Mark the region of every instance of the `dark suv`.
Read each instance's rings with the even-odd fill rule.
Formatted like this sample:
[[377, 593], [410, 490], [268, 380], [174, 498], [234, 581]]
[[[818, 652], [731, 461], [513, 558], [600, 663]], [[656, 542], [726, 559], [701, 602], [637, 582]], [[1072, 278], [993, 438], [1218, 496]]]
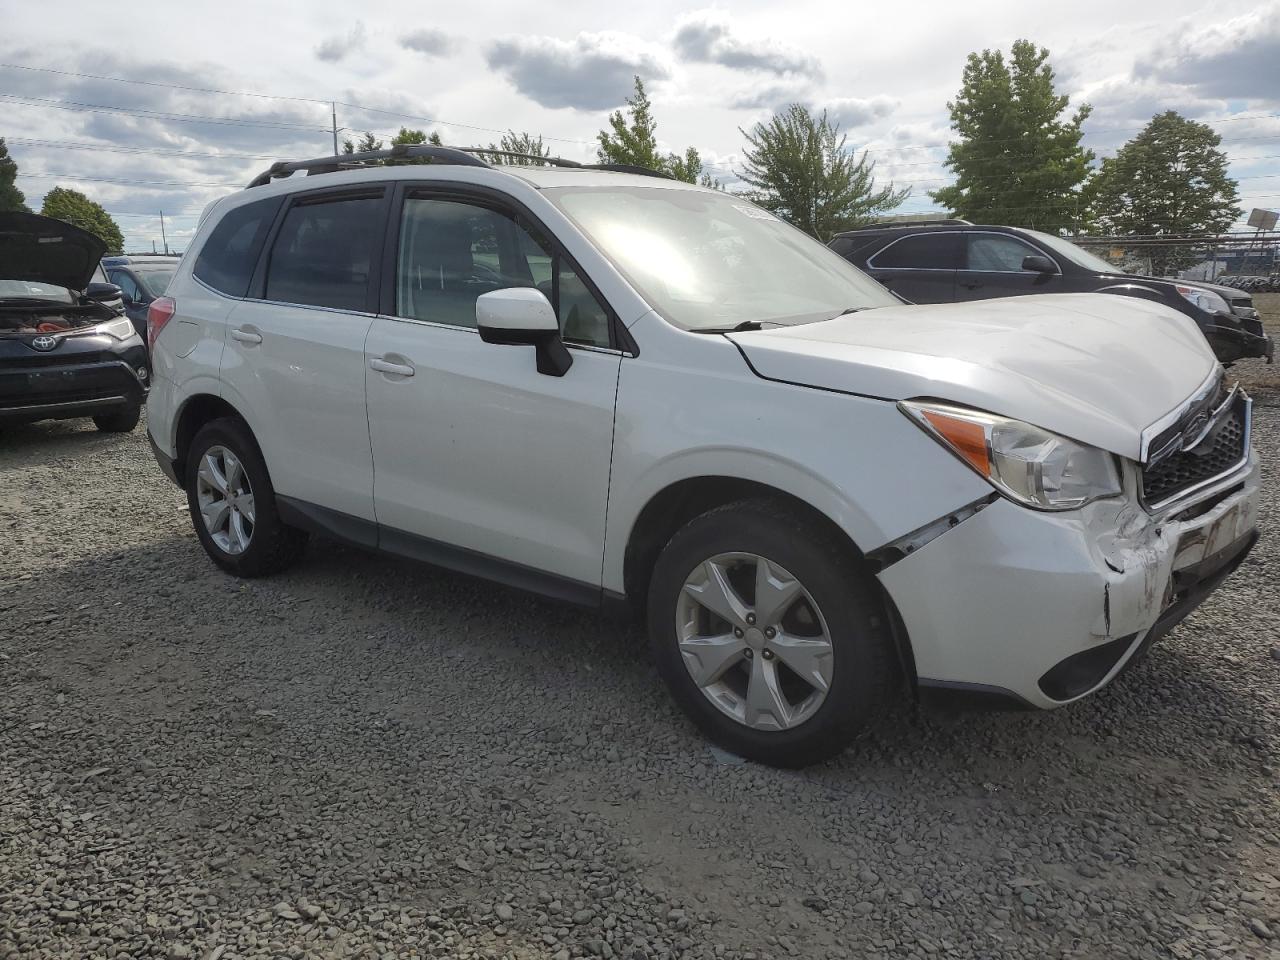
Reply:
[[147, 318], [149, 306], [154, 300], [163, 295], [169, 281], [174, 276], [180, 259], [174, 256], [154, 255], [120, 256], [105, 257], [102, 262], [112, 283], [120, 287], [125, 311], [142, 338], [146, 340]]
[[1271, 357], [1273, 347], [1247, 294], [1203, 283], [1159, 279], [1128, 274], [1063, 238], [1023, 228], [975, 225], [959, 219], [917, 224], [882, 224], [836, 235], [829, 246], [911, 304], [977, 300], [1026, 294], [1100, 292], [1134, 296], [1161, 302], [1190, 316], [1204, 332], [1216, 355], [1225, 363], [1248, 357]]

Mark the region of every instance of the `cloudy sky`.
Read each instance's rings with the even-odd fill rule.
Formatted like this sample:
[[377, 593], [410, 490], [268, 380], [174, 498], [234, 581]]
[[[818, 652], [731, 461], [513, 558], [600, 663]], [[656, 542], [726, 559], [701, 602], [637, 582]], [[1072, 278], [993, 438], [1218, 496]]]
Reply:
[[117, 216], [132, 250], [160, 242], [158, 210], [165, 210], [171, 245], [182, 248], [204, 204], [246, 182], [273, 159], [320, 155], [332, 150], [329, 101], [336, 101], [339, 126], [389, 137], [401, 124], [440, 131], [447, 144], [486, 144], [507, 128], [539, 134], [563, 157], [592, 160], [595, 134], [629, 93], [634, 73], [649, 84], [663, 147], [697, 146], [712, 173], [730, 183], [741, 156], [743, 129], [793, 100], [828, 109], [845, 126], [851, 146], [870, 151], [880, 176], [914, 191], [903, 211], [931, 210], [927, 191], [946, 184], [947, 99], [956, 93], [967, 53], [1026, 37], [1046, 47], [1071, 101], [1094, 104], [1085, 142], [1101, 155], [1110, 154], [1158, 111], [1171, 108], [1209, 122], [1222, 135], [1245, 207], [1280, 207], [1280, 1], [1077, 0], [1064, 17], [1027, 2], [903, 2], [876, 6], [803, 1], [699, 4], [697, 0], [654, 0], [641, 4], [483, 2], [468, 4], [317, 0], [286, 7], [232, 1], [200, 5], [134, 3], [122, 18], [96, 4], [58, 0], [56, 17], [42, 4], [8, 7], [0, 47], [0, 128], [23, 172], [19, 184], [33, 208], [55, 184], [81, 189]]

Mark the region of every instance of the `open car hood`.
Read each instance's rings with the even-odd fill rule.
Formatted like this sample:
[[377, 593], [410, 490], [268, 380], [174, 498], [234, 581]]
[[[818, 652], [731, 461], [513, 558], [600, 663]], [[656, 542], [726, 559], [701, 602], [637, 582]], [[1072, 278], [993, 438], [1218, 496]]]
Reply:
[[933, 398], [1015, 418], [1135, 460], [1141, 456], [1141, 431], [1187, 401], [1219, 366], [1206, 340], [1191, 318], [1158, 303], [1101, 293], [1024, 296], [964, 303], [884, 307], [817, 323], [729, 334], [760, 377], [888, 399]]
[[23, 212], [0, 212], [0, 279], [38, 282], [56, 285], [80, 293], [86, 289], [106, 249], [105, 244], [92, 234], [61, 220]]

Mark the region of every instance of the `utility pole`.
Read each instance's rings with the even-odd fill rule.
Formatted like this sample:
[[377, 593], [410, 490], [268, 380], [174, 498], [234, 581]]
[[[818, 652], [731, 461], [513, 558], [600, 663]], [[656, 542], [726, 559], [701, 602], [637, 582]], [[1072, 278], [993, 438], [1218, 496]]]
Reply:
[[160, 214], [160, 220], [164, 250], [166, 257], [169, 253], [169, 249], [167, 245], [167, 237], [165, 227], [163, 211], [161, 209]]
[[152, 242], [153, 252], [153, 254], [156, 254], [156, 246], [153, 238]]
[[338, 143], [338, 128], [336, 118], [336, 102], [331, 101], [332, 130], [333, 144], [333, 155], [337, 156], [339, 152]]

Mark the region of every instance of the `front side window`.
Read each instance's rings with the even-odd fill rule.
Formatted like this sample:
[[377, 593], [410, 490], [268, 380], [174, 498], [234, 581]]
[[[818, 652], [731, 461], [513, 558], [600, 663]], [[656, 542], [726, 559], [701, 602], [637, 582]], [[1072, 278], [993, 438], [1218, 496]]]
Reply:
[[666, 320], [683, 329], [710, 332], [731, 329], [745, 322], [790, 324], [823, 320], [849, 310], [892, 305], [900, 302], [873, 280], [821, 243], [743, 199], [723, 192], [660, 186], [551, 187], [542, 192], [570, 218]]
[[266, 276], [265, 299], [280, 302], [362, 311], [367, 309], [374, 250], [378, 239], [382, 199], [380, 195], [301, 202], [293, 206], [286, 215], [271, 250]]
[[171, 267], [148, 267], [139, 271], [138, 276], [139, 287], [151, 298], [156, 298], [162, 296], [176, 272], [176, 264]]
[[244, 205], [229, 211], [214, 228], [200, 250], [193, 268], [193, 275], [212, 288], [233, 297], [245, 297], [263, 243], [281, 202], [280, 198], [270, 198]]
[[467, 328], [476, 327], [476, 299], [484, 293], [511, 287], [534, 287], [543, 292], [556, 310], [565, 341], [607, 347], [609, 343], [609, 314], [569, 262], [553, 250], [550, 244], [505, 212], [461, 200], [408, 197], [403, 206], [397, 262], [397, 315]]
[[1023, 272], [1022, 264], [1025, 257], [1034, 255], [1041, 256], [1041, 252], [1016, 238], [995, 234], [968, 234], [967, 239], [968, 260], [967, 269], [973, 271], [1002, 272]]
[[869, 266], [876, 269], [921, 269], [954, 270], [958, 267], [959, 235], [955, 233], [929, 233], [905, 237], [894, 242], [878, 252], [869, 260]]
[[111, 274], [112, 282], [119, 286], [124, 297], [135, 302], [143, 299], [140, 294], [138, 286], [130, 275], [122, 271], [116, 271]]

